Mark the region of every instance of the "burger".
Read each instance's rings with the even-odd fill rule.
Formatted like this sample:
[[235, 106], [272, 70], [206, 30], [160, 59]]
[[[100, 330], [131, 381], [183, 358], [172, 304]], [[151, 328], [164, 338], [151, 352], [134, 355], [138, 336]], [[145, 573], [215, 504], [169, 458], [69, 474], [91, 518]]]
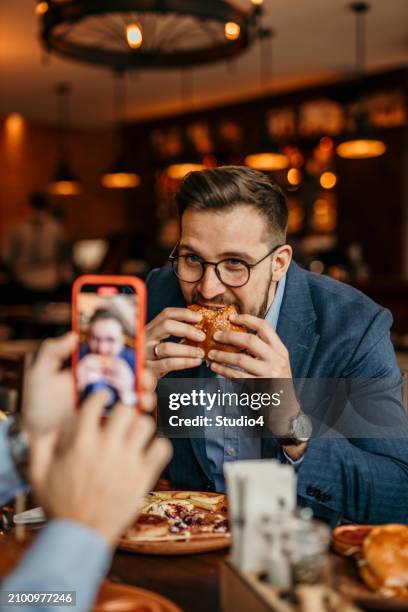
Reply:
[[202, 315], [202, 319], [194, 326], [205, 333], [206, 337], [204, 341], [192, 341], [188, 339], [183, 339], [183, 343], [203, 349], [206, 359], [210, 350], [217, 350], [236, 353], [241, 352], [241, 348], [231, 345], [221, 343], [215, 341], [213, 336], [216, 331], [225, 331], [246, 332], [247, 330], [242, 326], [235, 324], [230, 321], [230, 316], [238, 314], [236, 308], [232, 305], [211, 309], [196, 304], [192, 304], [187, 308]]
[[380, 592], [383, 596], [388, 597], [408, 598], [408, 526], [400, 524], [388, 524], [373, 528], [364, 540], [361, 551], [362, 557], [359, 563], [360, 574], [365, 582], [372, 590]]

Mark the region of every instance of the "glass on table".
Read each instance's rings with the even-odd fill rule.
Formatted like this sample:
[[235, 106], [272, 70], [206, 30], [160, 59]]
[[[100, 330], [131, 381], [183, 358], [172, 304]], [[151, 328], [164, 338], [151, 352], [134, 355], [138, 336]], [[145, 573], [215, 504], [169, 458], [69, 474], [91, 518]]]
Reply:
[[294, 584], [314, 584], [324, 580], [324, 573], [327, 566], [328, 556], [328, 550], [330, 543], [330, 530], [328, 526], [316, 520], [305, 520], [298, 517], [294, 517], [285, 524], [283, 540], [283, 551], [289, 560]]
[[323, 581], [328, 559], [328, 550], [330, 542], [330, 530], [328, 526], [318, 521], [312, 519], [312, 512], [308, 509], [301, 509], [294, 515], [284, 515], [280, 510], [262, 518], [260, 529], [265, 541], [264, 555], [261, 564], [266, 568], [269, 584], [279, 589], [288, 589], [298, 584], [313, 584]]

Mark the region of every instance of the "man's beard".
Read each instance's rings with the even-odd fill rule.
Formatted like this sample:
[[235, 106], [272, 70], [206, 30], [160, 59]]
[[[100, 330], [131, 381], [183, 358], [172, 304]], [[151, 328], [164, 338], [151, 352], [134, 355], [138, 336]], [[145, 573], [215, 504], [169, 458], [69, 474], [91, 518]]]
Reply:
[[[248, 311], [244, 311], [240, 302], [234, 301], [226, 301], [222, 295], [211, 298], [211, 304], [215, 306], [223, 306], [234, 305], [239, 314], [249, 314], [260, 318], [264, 318], [268, 310], [269, 294], [270, 287], [272, 280], [272, 272], [266, 284], [266, 285], [263, 297], [260, 305], [249, 309]], [[191, 304], [205, 303], [208, 301], [198, 292], [193, 292], [192, 297]]]

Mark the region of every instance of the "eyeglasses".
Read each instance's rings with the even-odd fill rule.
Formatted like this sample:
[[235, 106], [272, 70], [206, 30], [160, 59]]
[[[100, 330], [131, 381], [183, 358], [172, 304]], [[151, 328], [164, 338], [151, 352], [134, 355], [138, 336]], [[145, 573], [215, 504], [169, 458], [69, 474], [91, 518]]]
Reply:
[[169, 257], [172, 264], [173, 270], [178, 278], [184, 282], [194, 283], [200, 281], [203, 277], [205, 273], [205, 268], [209, 265], [214, 266], [216, 275], [220, 282], [229, 287], [234, 288], [238, 288], [243, 286], [248, 283], [250, 277], [251, 269], [258, 265], [284, 244], [280, 244], [276, 246], [257, 262], [250, 264], [242, 260], [235, 258], [229, 258], [216, 262], [206, 261], [196, 254], [177, 255], [175, 253], [179, 246], [177, 242]]

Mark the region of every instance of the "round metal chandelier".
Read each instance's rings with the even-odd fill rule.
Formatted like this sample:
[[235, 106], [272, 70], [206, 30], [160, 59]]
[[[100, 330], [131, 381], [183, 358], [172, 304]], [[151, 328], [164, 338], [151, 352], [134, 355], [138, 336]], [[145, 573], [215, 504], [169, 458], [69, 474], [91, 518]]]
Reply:
[[40, 22], [41, 39], [46, 50], [69, 59], [91, 64], [110, 67], [116, 70], [173, 68], [194, 66], [232, 58], [248, 48], [258, 35], [258, 25], [262, 10], [260, 5], [253, 4], [246, 10], [227, 0], [50, 0], [37, 3], [37, 12]]

